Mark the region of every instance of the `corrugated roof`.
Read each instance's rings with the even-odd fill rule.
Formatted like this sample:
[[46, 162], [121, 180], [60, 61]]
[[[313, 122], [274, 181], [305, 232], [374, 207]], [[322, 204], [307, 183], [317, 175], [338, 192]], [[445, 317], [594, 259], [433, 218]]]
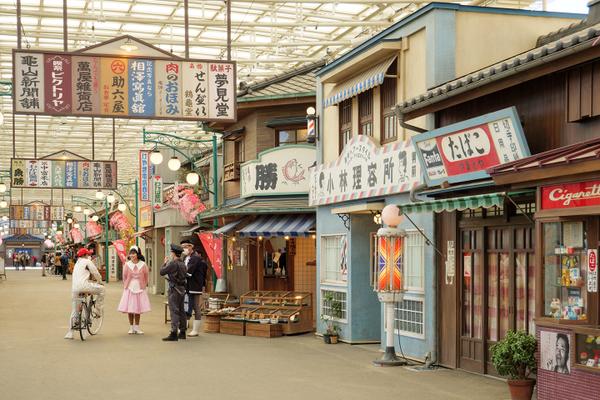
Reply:
[[238, 102], [243, 102], [254, 101], [277, 98], [296, 97], [304, 97], [315, 96], [316, 92], [316, 72], [324, 65], [324, 61], [306, 67], [289, 72], [268, 80], [249, 86], [242, 91], [238, 93]]
[[583, 50], [595, 45], [600, 45], [600, 22], [590, 27], [566, 36], [547, 44], [533, 49], [467, 75], [441, 85], [400, 104], [401, 111], [405, 113], [410, 112], [459, 94], [504, 78], [519, 72], [532, 68], [540, 63], [564, 57]]

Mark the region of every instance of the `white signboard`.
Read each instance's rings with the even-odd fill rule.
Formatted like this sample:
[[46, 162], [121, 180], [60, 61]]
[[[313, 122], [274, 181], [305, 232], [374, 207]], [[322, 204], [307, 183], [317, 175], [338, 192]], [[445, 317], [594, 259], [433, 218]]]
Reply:
[[454, 283], [455, 271], [455, 248], [453, 239], [452, 240], [447, 241], [447, 254], [445, 264], [445, 282], [447, 285], [451, 285]]
[[587, 280], [587, 291], [593, 293], [598, 291], [598, 249], [588, 249], [587, 256], [588, 263]]
[[316, 148], [311, 145], [287, 145], [260, 152], [257, 160], [253, 160], [245, 163], [241, 167], [241, 197], [292, 194], [309, 194], [309, 168], [316, 162]]
[[15, 88], [13, 88], [15, 99], [15, 110], [22, 112], [39, 112], [44, 110], [44, 55], [39, 53], [20, 53], [14, 62], [18, 64], [18, 68], [15, 68]]
[[109, 258], [108, 262], [109, 268], [109, 279], [115, 281], [113, 280], [117, 280], [117, 252], [114, 246], [110, 245], [112, 246], [109, 246], [108, 256]]
[[313, 206], [334, 203], [398, 193], [408, 192], [422, 181], [420, 167], [414, 147], [410, 141], [392, 143], [382, 147], [377, 146], [368, 135], [355, 135], [346, 145], [340, 157], [335, 161], [328, 164], [320, 165], [312, 170], [309, 197], [309, 204]]

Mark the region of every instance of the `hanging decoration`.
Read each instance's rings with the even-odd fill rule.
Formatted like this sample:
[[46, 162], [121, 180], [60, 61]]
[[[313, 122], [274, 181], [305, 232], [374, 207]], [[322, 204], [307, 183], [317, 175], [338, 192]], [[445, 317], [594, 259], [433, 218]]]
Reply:
[[44, 242], [44, 246], [49, 249], [53, 248], [54, 247], [54, 243], [49, 239], [46, 239]]
[[57, 242], [61, 244], [65, 244], [66, 243], [66, 239], [64, 237], [62, 233], [56, 233], [56, 238]]
[[119, 257], [119, 258], [123, 264], [127, 261], [127, 247], [128, 247], [124, 239], [120, 239], [112, 242], [112, 243], [116, 250]]
[[176, 185], [174, 193], [175, 193], [169, 200], [169, 205], [178, 210], [180, 213], [189, 224], [194, 223], [198, 214], [206, 210], [206, 206], [202, 202], [198, 196], [194, 193], [193, 189], [185, 187], [181, 185]]
[[91, 220], [86, 223], [86, 227], [87, 237], [89, 238], [98, 236], [102, 234], [103, 230], [102, 226], [96, 222], [95, 222]]
[[213, 269], [218, 279], [221, 279], [222, 273], [222, 259], [223, 241], [221, 236], [212, 234], [211, 232], [199, 232], [198, 236], [206, 251], [210, 262]]
[[71, 239], [75, 244], [82, 243], [83, 241], [83, 234], [81, 230], [77, 228], [72, 228], [69, 232]]
[[124, 240], [127, 246], [133, 245], [134, 239], [134, 230], [131, 224], [125, 215], [120, 211], [116, 211], [110, 218], [109, 222], [111, 227], [116, 230], [119, 234], [120, 238]]

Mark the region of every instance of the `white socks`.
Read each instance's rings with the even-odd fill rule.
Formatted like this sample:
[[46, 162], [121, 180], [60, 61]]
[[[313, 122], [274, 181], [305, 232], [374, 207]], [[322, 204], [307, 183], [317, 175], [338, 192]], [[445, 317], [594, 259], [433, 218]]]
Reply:
[[143, 334], [144, 332], [140, 329], [139, 325], [133, 325], [133, 330], [135, 334]]

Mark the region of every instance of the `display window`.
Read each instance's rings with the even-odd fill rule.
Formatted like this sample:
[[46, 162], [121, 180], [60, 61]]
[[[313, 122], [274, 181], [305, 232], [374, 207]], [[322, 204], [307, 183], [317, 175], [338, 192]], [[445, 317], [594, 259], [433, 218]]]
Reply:
[[586, 223], [582, 221], [561, 221], [542, 223], [543, 239], [544, 283], [544, 316], [567, 321], [587, 321], [587, 304], [586, 275], [588, 240], [586, 233]]

